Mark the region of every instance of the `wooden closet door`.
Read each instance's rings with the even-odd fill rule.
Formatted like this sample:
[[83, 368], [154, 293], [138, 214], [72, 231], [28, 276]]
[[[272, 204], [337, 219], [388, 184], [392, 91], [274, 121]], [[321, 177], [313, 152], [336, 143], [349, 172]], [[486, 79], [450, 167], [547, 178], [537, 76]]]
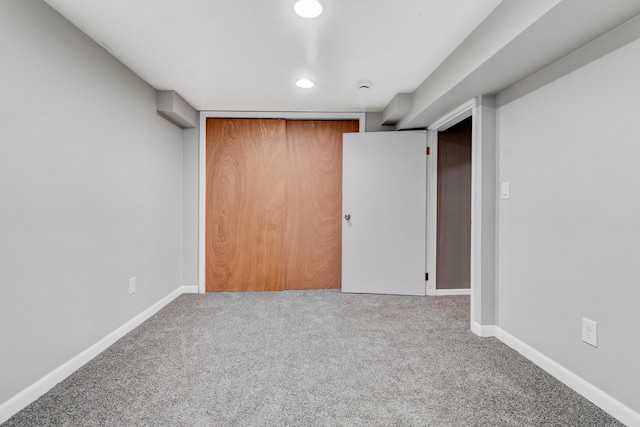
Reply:
[[444, 131], [438, 133], [437, 208], [437, 252], [436, 257], [437, 279], [437, 289], [470, 289], [471, 230], [472, 122], [469, 118]]
[[275, 291], [284, 289], [285, 195], [286, 147], [285, 120], [207, 119], [206, 163], [206, 288], [207, 292], [224, 291]]
[[308, 289], [341, 288], [342, 230], [342, 133], [358, 132], [360, 124], [356, 121], [287, 121], [286, 128], [288, 165], [286, 175], [286, 198], [285, 289]]

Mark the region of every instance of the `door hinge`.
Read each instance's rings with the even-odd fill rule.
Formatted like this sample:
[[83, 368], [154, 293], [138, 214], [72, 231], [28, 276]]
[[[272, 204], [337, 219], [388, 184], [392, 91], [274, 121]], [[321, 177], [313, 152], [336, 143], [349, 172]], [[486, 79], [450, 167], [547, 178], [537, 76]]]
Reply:
[[425, 281], [428, 281], [429, 279], [429, 273], [425, 273]]
[[430, 155], [430, 148], [428, 145], [426, 148], [426, 155]]

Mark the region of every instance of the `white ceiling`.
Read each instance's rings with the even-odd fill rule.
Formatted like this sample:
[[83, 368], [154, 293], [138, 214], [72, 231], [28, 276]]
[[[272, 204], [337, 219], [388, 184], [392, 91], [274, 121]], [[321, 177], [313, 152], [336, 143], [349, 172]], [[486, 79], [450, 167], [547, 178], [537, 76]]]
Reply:
[[[321, 0], [325, 12], [319, 17], [311, 20], [298, 17], [293, 11], [293, 0], [44, 0], [95, 40], [104, 45], [116, 57], [155, 88], [161, 90], [176, 90], [198, 110], [265, 111], [381, 111], [398, 92], [412, 92], [502, 0]], [[315, 81], [316, 87], [306, 90], [297, 88], [294, 82], [303, 77]], [[373, 82], [369, 91], [357, 90], [357, 82], [364, 79]]]

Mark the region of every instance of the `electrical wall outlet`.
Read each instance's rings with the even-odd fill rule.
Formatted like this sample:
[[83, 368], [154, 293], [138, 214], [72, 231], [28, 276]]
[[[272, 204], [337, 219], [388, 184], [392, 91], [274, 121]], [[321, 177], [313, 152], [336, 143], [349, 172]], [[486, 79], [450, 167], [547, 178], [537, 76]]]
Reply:
[[591, 345], [597, 348], [597, 322], [584, 318], [582, 320], [582, 340], [586, 343]]
[[129, 293], [130, 295], [135, 293], [136, 289], [136, 278], [134, 277], [129, 279]]

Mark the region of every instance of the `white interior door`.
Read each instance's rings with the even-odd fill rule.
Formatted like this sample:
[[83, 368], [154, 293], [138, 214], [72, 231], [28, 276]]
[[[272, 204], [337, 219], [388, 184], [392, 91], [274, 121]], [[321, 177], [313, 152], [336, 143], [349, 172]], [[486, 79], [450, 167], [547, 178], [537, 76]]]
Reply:
[[342, 292], [414, 295], [425, 295], [425, 260], [426, 186], [426, 131], [408, 131], [402, 132], [358, 133], [343, 134], [343, 223]]

